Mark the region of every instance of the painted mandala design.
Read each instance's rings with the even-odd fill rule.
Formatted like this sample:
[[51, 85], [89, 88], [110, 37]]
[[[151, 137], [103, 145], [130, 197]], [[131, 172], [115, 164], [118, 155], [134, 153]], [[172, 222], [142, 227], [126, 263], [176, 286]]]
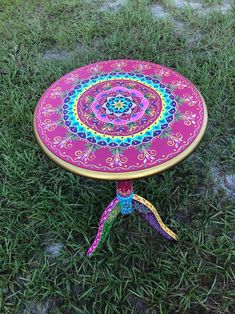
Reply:
[[112, 115], [112, 114], [118, 118], [125, 115], [130, 114], [132, 113], [133, 109], [137, 106], [134, 102], [131, 95], [129, 96], [122, 95], [121, 93], [116, 94], [118, 95], [108, 96], [105, 102], [102, 106], [106, 111], [106, 115]]
[[[151, 77], [138, 74], [128, 73], [111, 73], [103, 75], [96, 76], [82, 82], [69, 92], [67, 96], [64, 100], [63, 110], [65, 123], [69, 128], [71, 132], [76, 133], [78, 137], [85, 139], [89, 142], [102, 146], [119, 147], [127, 147], [131, 145], [137, 145], [151, 141], [154, 137], [159, 136], [164, 129], [168, 128], [174, 117], [177, 103], [170, 89], [168, 88], [158, 80]], [[151, 103], [144, 95], [144, 90], [148, 90], [152, 96]], [[105, 123], [111, 124], [108, 130], [105, 129]], [[89, 113], [94, 112], [94, 116], [89, 120]], [[151, 115], [155, 118], [149, 119], [149, 110], [151, 109]], [[135, 127], [130, 130], [129, 126], [133, 122]], [[84, 120], [84, 113], [88, 112], [88, 116]], [[130, 83], [135, 85], [134, 89], [130, 88]], [[85, 92], [90, 97], [84, 97]], [[110, 89], [105, 90], [108, 85]], [[118, 128], [113, 126], [119, 126], [123, 126]]]
[[66, 75], [53, 84], [44, 94], [40, 100], [35, 112], [36, 130], [43, 144], [58, 158], [76, 167], [101, 172], [114, 172], [118, 173], [142, 170], [160, 165], [177, 156], [191, 145], [198, 136], [203, 125], [205, 114], [205, 109], [202, 97], [193, 84], [179, 74], [167, 68], [156, 64], [131, 60], [119, 60], [102, 62], [80, 68]]
[[[136, 121], [142, 117], [149, 104], [147, 100], [140, 91], [128, 88], [121, 86], [116, 87], [114, 86], [108, 91], [106, 90], [100, 93], [95, 99], [93, 103], [91, 108], [95, 115], [97, 119], [102, 121], [108, 123], [116, 125], [124, 125], [128, 123]], [[119, 82], [124, 86], [124, 83]], [[118, 130], [115, 131], [118, 133]], [[114, 84], [117, 82], [113, 82]], [[112, 86], [110, 82], [110, 86]], [[104, 89], [106, 85], [105, 83]]]

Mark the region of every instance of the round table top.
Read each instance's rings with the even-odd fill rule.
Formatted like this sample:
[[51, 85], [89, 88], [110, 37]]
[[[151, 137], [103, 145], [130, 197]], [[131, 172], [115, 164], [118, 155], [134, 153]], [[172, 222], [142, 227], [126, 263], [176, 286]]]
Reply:
[[207, 110], [203, 99], [200, 93], [192, 83], [180, 74], [164, 66], [148, 62], [135, 60], [113, 60], [96, 63], [79, 68], [65, 75], [50, 86], [43, 95], [39, 101], [34, 113], [34, 130], [37, 141], [45, 153], [55, 162], [62, 167], [72, 172], [92, 178], [112, 180], [125, 180], [139, 178], [163, 171], [181, 161], [189, 155], [199, 143], [205, 131], [207, 123]]

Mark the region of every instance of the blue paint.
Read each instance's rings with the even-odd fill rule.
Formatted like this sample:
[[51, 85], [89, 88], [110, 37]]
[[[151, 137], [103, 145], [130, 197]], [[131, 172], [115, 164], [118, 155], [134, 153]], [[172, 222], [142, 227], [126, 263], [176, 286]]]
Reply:
[[124, 214], [129, 214], [133, 212], [134, 210], [133, 205], [132, 207], [132, 202], [134, 194], [134, 191], [132, 194], [126, 197], [123, 197], [117, 194], [117, 198], [119, 199], [121, 207], [121, 213]]

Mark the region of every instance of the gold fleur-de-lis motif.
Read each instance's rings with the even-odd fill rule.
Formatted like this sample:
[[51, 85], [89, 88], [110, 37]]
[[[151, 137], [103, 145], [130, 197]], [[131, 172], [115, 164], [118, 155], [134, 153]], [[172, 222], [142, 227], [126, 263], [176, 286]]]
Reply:
[[58, 87], [55, 88], [51, 90], [50, 97], [52, 99], [54, 99], [61, 96], [62, 92], [61, 89], [62, 88], [58, 86]]
[[178, 148], [180, 143], [182, 142], [182, 134], [177, 132], [178, 133], [173, 134], [169, 134], [169, 139], [167, 143], [170, 146], [175, 146], [175, 148]]
[[56, 136], [54, 139], [53, 143], [55, 146], [59, 146], [60, 148], [64, 148], [68, 149], [72, 147], [73, 145], [72, 146], [72, 141], [76, 140], [79, 138], [76, 135], [69, 132], [67, 132], [66, 137]]
[[185, 125], [190, 126], [192, 124], [196, 125], [195, 117], [196, 119], [196, 114], [189, 111], [186, 111], [185, 113], [178, 111], [176, 114], [175, 119], [176, 117], [176, 121], [179, 120], [183, 120]]
[[76, 158], [74, 159], [79, 160], [81, 160], [86, 162], [88, 161], [92, 161], [96, 158], [95, 151], [99, 149], [100, 147], [96, 144], [88, 144], [90, 143], [86, 144], [86, 150], [84, 151], [79, 150], [75, 152]]
[[106, 158], [106, 161], [111, 167], [116, 166], [121, 166], [126, 163], [128, 159], [122, 155], [125, 149], [117, 147], [118, 148], [111, 149], [112, 155], [114, 156]]
[[117, 61], [111, 65], [114, 69], [115, 71], [119, 71], [123, 70], [123, 66], [124, 67], [128, 64], [124, 61]]
[[178, 80], [180, 81], [177, 80], [174, 80], [173, 82], [172, 80], [172, 85], [174, 86], [174, 90], [176, 88], [181, 89], [183, 89], [189, 86], [188, 85], [185, 81]]
[[78, 83], [80, 82], [79, 78], [79, 74], [70, 73], [65, 79], [64, 81], [66, 84], [73, 83]]
[[50, 104], [46, 104], [42, 109], [41, 112], [44, 116], [48, 116], [52, 114], [52, 113], [61, 114], [62, 112], [62, 107], [60, 106], [54, 107]]
[[178, 132], [173, 134], [172, 132], [172, 128], [169, 128], [163, 132], [160, 136], [160, 138], [166, 138], [168, 139], [167, 144], [170, 146], [175, 146], [173, 147], [178, 148], [179, 146], [179, 144], [181, 144], [183, 140], [183, 138], [182, 134]]
[[52, 121], [51, 119], [46, 119], [41, 123], [43, 124], [41, 124], [44, 130], [51, 131], [56, 130], [54, 129], [58, 126], [63, 126], [63, 120], [61, 117], [59, 120], [55, 121], [56, 120]]
[[134, 69], [138, 72], [142, 72], [142, 71], [150, 69], [152, 67], [150, 65], [143, 63], [139, 63], [135, 65], [134, 64]]
[[150, 149], [150, 143], [145, 143], [147, 144], [142, 144], [136, 147], [136, 149], [140, 151], [140, 154], [136, 157], [140, 160], [145, 164], [149, 162], [153, 162], [155, 159], [156, 154], [156, 150]]
[[90, 66], [89, 71], [90, 73], [96, 75], [102, 73], [102, 70], [103, 66], [101, 65], [95, 64], [97, 65]]
[[184, 94], [183, 96], [185, 103], [186, 101], [189, 106], [193, 106], [198, 103], [197, 102], [197, 101], [194, 96], [188, 94]]
[[156, 77], [157, 75], [160, 79], [161, 78], [165, 76], [170, 76], [171, 72], [170, 74], [170, 71], [167, 69], [160, 68], [155, 71]]

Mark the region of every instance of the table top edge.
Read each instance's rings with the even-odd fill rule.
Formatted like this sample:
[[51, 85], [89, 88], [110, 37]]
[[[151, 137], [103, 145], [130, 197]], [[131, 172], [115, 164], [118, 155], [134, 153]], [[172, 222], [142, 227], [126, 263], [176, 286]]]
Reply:
[[38, 144], [42, 150], [47, 156], [50, 159], [56, 164], [62, 168], [71, 172], [77, 175], [84, 176], [93, 179], [105, 180], [112, 181], [131, 180], [143, 178], [149, 176], [160, 173], [171, 168], [181, 162], [190, 155], [194, 151], [201, 141], [205, 133], [207, 127], [208, 121], [208, 114], [207, 107], [205, 103], [204, 99], [199, 91], [198, 91], [200, 95], [203, 102], [204, 112], [204, 117], [202, 127], [196, 139], [192, 142], [190, 146], [188, 147], [178, 155], [174, 157], [166, 162], [156, 166], [150, 168], [134, 171], [117, 173], [113, 172], [102, 172], [90, 170], [85, 169], [71, 164], [61, 159], [49, 150], [43, 142], [38, 134], [36, 126], [36, 106], [35, 108], [33, 122], [33, 129], [34, 135]]

